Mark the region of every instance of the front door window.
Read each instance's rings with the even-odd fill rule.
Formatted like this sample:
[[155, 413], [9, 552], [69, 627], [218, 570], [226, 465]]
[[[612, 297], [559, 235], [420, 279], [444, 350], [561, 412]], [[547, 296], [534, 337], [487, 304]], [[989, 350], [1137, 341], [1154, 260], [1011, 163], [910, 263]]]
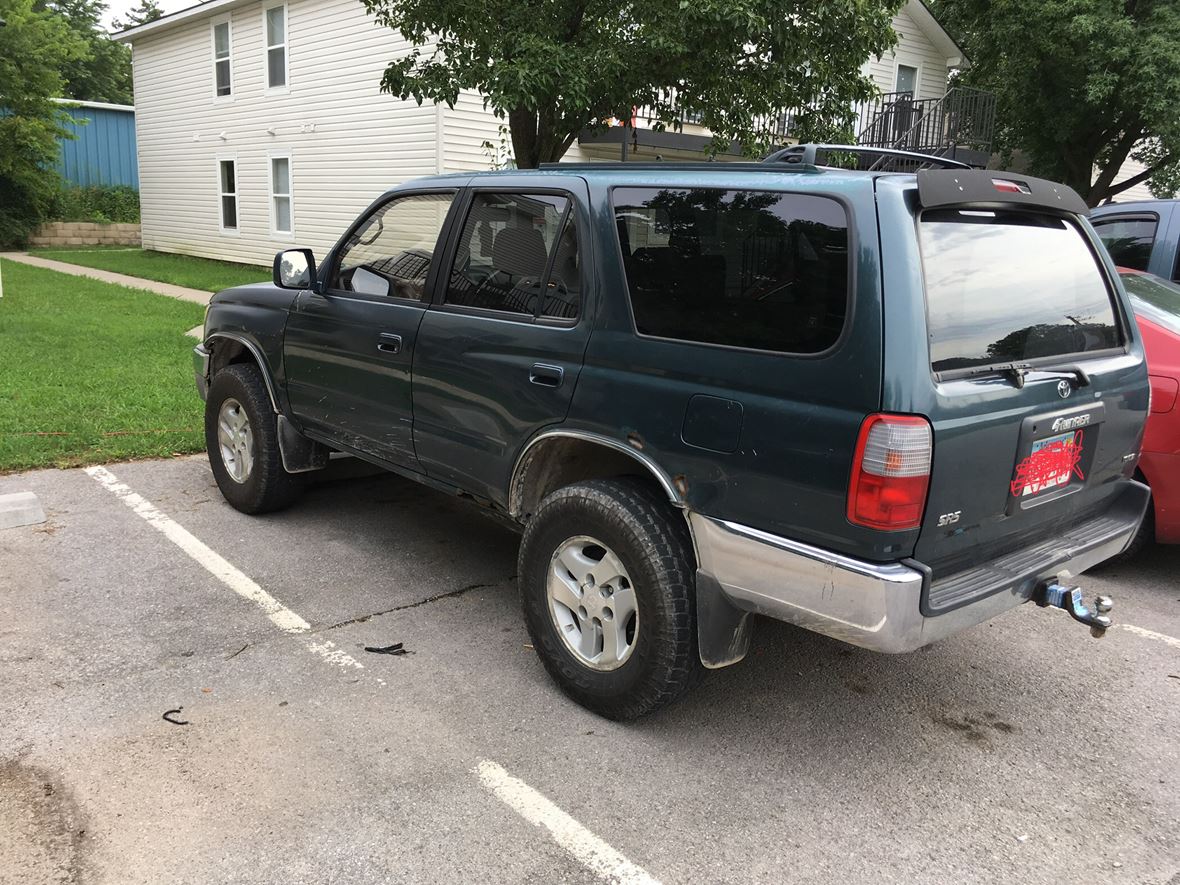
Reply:
[[380, 206], [357, 227], [344, 244], [335, 270], [330, 280], [330, 289], [376, 296], [387, 296], [420, 301], [426, 297], [426, 281], [435, 256], [436, 244], [454, 198], [454, 194], [417, 194], [394, 199]]
[[907, 92], [916, 98], [918, 68], [900, 63], [897, 67], [896, 84], [895, 92]]

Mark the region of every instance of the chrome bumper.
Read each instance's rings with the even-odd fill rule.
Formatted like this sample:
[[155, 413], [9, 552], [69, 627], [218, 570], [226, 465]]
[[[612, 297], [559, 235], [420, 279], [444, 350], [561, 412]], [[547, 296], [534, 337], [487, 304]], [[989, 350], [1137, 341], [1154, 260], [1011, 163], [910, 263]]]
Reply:
[[208, 389], [208, 378], [210, 354], [202, 342], [193, 349], [193, 357], [194, 379], [198, 394], [203, 401], [207, 399]]
[[1014, 579], [1011, 585], [953, 610], [933, 616], [923, 615], [921, 605], [925, 575], [919, 569], [900, 563], [879, 564], [862, 561], [737, 524], [690, 513], [700, 572], [716, 581], [729, 604], [740, 611], [767, 615], [866, 649], [889, 653], [906, 653], [990, 619], [1029, 600], [1039, 582], [1061, 574], [1075, 575], [1122, 551], [1136, 530], [1137, 520], [1120, 521], [1118, 529], [1063, 561], [1048, 562], [1045, 569]]

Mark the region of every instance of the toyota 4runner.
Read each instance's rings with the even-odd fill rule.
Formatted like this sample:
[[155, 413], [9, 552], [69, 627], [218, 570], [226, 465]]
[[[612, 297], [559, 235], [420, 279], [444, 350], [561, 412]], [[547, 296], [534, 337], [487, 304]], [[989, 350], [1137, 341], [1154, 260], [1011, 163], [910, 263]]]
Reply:
[[380, 196], [318, 264], [308, 250], [286, 250], [275, 258], [273, 283], [231, 288], [213, 297], [194, 362], [212, 470], [226, 499], [242, 512], [260, 513], [288, 505], [334, 450], [472, 499], [521, 527], [518, 576], [527, 630], [547, 670], [568, 695], [601, 715], [624, 720], [676, 698], [702, 671], [741, 661], [750, 644], [751, 614], [766, 615], [880, 652], [908, 652], [1029, 601], [1063, 608], [1099, 635], [1110, 624], [1108, 599], [1086, 606], [1071, 577], [1124, 549], [1143, 515], [1149, 492], [1133, 479], [1149, 400], [1141, 339], [1114, 268], [1084, 216], [1087, 207], [1070, 188], [1026, 176], [946, 166], [905, 174], [820, 168], [811, 147], [755, 164], [563, 165], [538, 171], [450, 175], [409, 182]]

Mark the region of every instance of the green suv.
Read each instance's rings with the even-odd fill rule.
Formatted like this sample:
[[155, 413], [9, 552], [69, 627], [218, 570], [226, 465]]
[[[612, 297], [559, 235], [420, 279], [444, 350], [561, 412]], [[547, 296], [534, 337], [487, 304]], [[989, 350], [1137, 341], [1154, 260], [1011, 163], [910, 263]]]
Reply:
[[1029, 601], [1062, 607], [1098, 634], [1110, 624], [1108, 599], [1088, 608], [1069, 578], [1124, 549], [1144, 512], [1148, 491], [1133, 479], [1148, 406], [1148, 383], [1140, 337], [1115, 270], [1084, 217], [1085, 204], [1065, 186], [1023, 176], [944, 165], [907, 174], [822, 168], [811, 145], [758, 164], [570, 164], [536, 171], [449, 175], [409, 182], [381, 195], [318, 263], [307, 249], [278, 254], [272, 283], [228, 289], [213, 298], [195, 357], [212, 470], [227, 501], [255, 514], [290, 504], [332, 451], [345, 453], [475, 502], [522, 529], [518, 574], [525, 619], [535, 648], [558, 685], [577, 702], [612, 719], [640, 716], [678, 696], [707, 669], [734, 664], [748, 652], [752, 614], [770, 616], [882, 653], [908, 652]]

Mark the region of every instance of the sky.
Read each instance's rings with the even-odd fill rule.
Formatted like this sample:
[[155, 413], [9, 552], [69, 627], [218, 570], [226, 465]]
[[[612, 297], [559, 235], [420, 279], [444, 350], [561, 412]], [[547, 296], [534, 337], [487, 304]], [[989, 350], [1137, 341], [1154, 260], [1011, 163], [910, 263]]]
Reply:
[[[113, 19], [124, 18], [129, 10], [139, 5], [138, 0], [107, 0], [108, 9], [103, 21], [109, 27]], [[160, 6], [165, 15], [197, 4], [198, 0], [158, 0]]]

